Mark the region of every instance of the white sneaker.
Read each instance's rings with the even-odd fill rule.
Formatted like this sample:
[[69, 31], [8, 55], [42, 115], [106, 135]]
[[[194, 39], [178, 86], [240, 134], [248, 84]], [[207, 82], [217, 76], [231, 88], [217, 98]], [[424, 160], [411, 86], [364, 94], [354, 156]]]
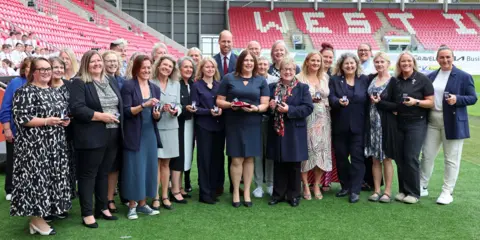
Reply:
[[270, 196], [274, 195], [273, 194], [273, 186], [269, 186], [271, 187], [267, 187], [267, 192], [269, 195]]
[[404, 193], [399, 193], [395, 196], [395, 200], [398, 201], [403, 202], [403, 201], [406, 196]]
[[254, 197], [258, 198], [262, 198], [264, 193], [263, 189], [261, 188], [263, 187], [257, 187], [253, 192]]
[[419, 199], [413, 196], [409, 195], [403, 199], [403, 202], [409, 204], [414, 204], [418, 202], [419, 200]]
[[424, 187], [421, 187], [420, 191], [421, 190], [420, 196], [423, 197], [427, 197], [429, 195], [428, 188]]
[[127, 218], [131, 220], [133, 220], [138, 219], [138, 215], [137, 214], [135, 206], [134, 208], [129, 208], [129, 210], [127, 214]]
[[6, 200], [9, 201], [11, 201], [12, 197], [12, 194], [7, 194], [6, 196]]
[[436, 204], [447, 205], [453, 202], [453, 198], [452, 195], [447, 192], [443, 191], [442, 192], [438, 198], [436, 202], [438, 203]]

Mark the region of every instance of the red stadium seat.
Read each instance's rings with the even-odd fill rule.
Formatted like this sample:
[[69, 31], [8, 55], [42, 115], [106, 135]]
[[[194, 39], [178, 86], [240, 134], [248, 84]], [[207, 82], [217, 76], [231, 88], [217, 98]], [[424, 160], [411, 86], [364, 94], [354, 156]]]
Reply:
[[[383, 13], [392, 26], [398, 29], [406, 31], [416, 36], [425, 49], [430, 50], [436, 49], [440, 44], [446, 44], [457, 50], [477, 50], [480, 45], [480, 29], [470, 18], [466, 13], [470, 12], [480, 19], [480, 10], [450, 10], [448, 14], [444, 14], [441, 10], [410, 10], [404, 13], [395, 9], [363, 9], [360, 13], [355, 9], [342, 9], [334, 8], [314, 10], [303, 8], [277, 8], [272, 11], [268, 8], [248, 7], [231, 7], [229, 11], [230, 29], [234, 36], [235, 45], [239, 47], [245, 47], [249, 40], [258, 40], [264, 48], [269, 48], [277, 39], [283, 39], [283, 35], [292, 30], [288, 25], [287, 12], [292, 12], [297, 27], [302, 32], [309, 35], [315, 48], [319, 49], [322, 42], [330, 42], [338, 49], [356, 49], [358, 44], [364, 42], [370, 44], [374, 50], [378, 50], [379, 46], [374, 36], [382, 28], [382, 24], [375, 12]], [[389, 31], [385, 35], [400, 35], [395, 31]]]
[[[55, 1], [49, 0], [38, 0], [37, 4], [44, 8], [49, 8], [54, 9], [59, 21], [51, 17], [44, 14], [39, 14], [32, 8], [27, 7], [16, 0], [0, 0], [0, 17], [5, 18], [0, 23], [0, 30], [4, 32], [8, 32], [14, 27], [24, 33], [35, 32], [39, 38], [37, 42], [41, 46], [47, 47], [52, 45], [59, 49], [67, 47], [72, 48], [77, 56], [81, 56], [85, 52], [93, 48], [108, 49], [111, 42], [119, 38], [122, 38], [128, 41], [127, 54], [129, 55], [134, 52], [138, 51], [146, 53], [150, 53], [154, 44], [160, 40], [145, 32], [135, 33], [124, 28], [114, 21], [108, 20], [104, 16], [100, 16], [102, 23], [106, 23], [109, 27], [101, 27], [77, 15]], [[93, 0], [74, 0], [73, 2], [93, 14], [99, 15], [94, 9]], [[169, 46], [169, 51], [176, 57], [183, 55]]]

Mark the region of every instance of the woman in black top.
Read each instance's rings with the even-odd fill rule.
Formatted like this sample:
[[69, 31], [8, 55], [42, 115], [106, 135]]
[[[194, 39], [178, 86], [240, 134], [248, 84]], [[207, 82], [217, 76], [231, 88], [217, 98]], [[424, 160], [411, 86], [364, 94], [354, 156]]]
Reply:
[[194, 121], [192, 112], [192, 101], [190, 97], [191, 85], [192, 87], [194, 76], [194, 62], [192, 58], [188, 57], [183, 57], [178, 60], [178, 67], [180, 74], [180, 102], [183, 109], [178, 117], [178, 121], [179, 129], [178, 133], [179, 145], [179, 157], [174, 158], [170, 163], [172, 186], [171, 190], [172, 194], [172, 201], [179, 203], [188, 203], [184, 198], [192, 198], [181, 186], [182, 176], [185, 172], [190, 170], [193, 158], [194, 134]]
[[351, 53], [343, 53], [337, 61], [333, 78], [329, 81], [330, 89], [329, 101], [331, 106], [332, 132], [333, 147], [335, 152], [338, 174], [343, 189], [336, 194], [337, 197], [343, 197], [350, 194], [349, 202], [354, 203], [358, 202], [365, 171], [364, 159], [364, 136], [366, 108], [369, 100], [367, 94], [367, 89], [369, 85], [368, 77], [361, 74], [360, 62], [357, 56]]
[[[368, 107], [368, 112], [366, 118], [365, 141], [365, 157], [373, 157], [373, 162], [372, 169], [374, 184], [374, 192], [369, 198], [370, 201], [387, 203], [391, 201], [391, 188], [393, 175], [393, 171], [392, 159], [396, 159], [396, 152], [397, 148], [396, 144], [397, 132], [396, 115], [394, 114], [396, 110], [396, 104], [391, 102], [393, 86], [396, 84], [397, 79], [391, 76], [389, 72], [390, 60], [388, 56], [383, 52], [378, 52], [373, 59], [377, 74], [370, 74], [369, 78], [371, 82], [368, 91], [371, 102]], [[382, 170], [382, 162], [384, 167], [385, 187], [384, 195], [381, 194]]]
[[419, 156], [427, 130], [427, 123], [426, 119], [429, 109], [433, 107], [434, 103], [433, 99], [434, 91], [432, 83], [424, 74], [418, 72], [416, 60], [412, 54], [408, 52], [403, 52], [399, 57], [396, 66], [396, 75], [399, 80], [394, 87], [393, 94], [393, 102], [397, 104], [398, 110], [398, 155], [396, 159], [399, 184], [399, 192], [394, 199], [411, 204], [418, 202], [420, 195], [420, 179]]
[[[83, 224], [90, 228], [98, 228], [95, 218], [101, 217], [107, 220], [118, 220], [110, 212], [107, 205], [108, 174], [115, 159], [123, 137], [123, 104], [116, 80], [105, 76], [103, 60], [97, 51], [92, 50], [85, 53], [82, 58], [78, 78], [73, 79], [71, 90], [70, 106], [73, 117], [74, 135], [74, 143], [78, 161], [77, 169], [78, 187]], [[95, 212], [93, 212], [93, 203], [92, 198], [95, 191]]]

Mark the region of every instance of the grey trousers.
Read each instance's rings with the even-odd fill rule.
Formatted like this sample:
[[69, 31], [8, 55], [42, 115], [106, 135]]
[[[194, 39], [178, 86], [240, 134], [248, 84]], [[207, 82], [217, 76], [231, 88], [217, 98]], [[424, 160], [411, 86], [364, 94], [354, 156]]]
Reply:
[[267, 137], [268, 133], [268, 118], [264, 117], [262, 121], [262, 147], [263, 151], [261, 156], [255, 157], [254, 162], [254, 181], [257, 187], [262, 187], [265, 179], [266, 186], [269, 187], [273, 186], [273, 167], [274, 165], [273, 160], [267, 159], [266, 156]]

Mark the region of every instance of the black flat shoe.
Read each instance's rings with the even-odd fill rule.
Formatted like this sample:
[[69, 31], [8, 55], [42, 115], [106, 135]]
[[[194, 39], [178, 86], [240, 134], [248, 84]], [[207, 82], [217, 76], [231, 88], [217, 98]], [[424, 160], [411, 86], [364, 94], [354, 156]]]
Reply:
[[109, 200], [108, 203], [108, 210], [112, 213], [117, 213], [118, 211], [119, 210], [115, 207], [115, 208], [110, 208], [110, 204], [114, 204], [114, 207], [115, 205], [115, 201], [113, 200]]
[[58, 219], [64, 219], [68, 218], [69, 215], [68, 212], [65, 212], [61, 214], [56, 216]]
[[341, 190], [334, 195], [337, 197], [344, 197], [348, 195], [349, 194], [349, 190], [345, 189], [343, 189]]
[[358, 202], [360, 197], [359, 194], [351, 193], [349, 198], [349, 202], [352, 203], [356, 203]]
[[166, 209], [169, 210], [173, 210], [173, 208], [172, 204], [168, 205], [164, 204], [163, 201], [166, 200], [170, 200], [167, 198], [162, 198], [161, 206]]
[[95, 214], [95, 218], [98, 219], [102, 218], [102, 219], [111, 221], [114, 220], [118, 220], [118, 217], [111, 215], [113, 216], [108, 216], [106, 215], [103, 212]]
[[245, 207], [252, 207], [253, 206], [253, 202], [250, 201], [250, 202], [245, 201], [243, 204]]
[[181, 204], [186, 204], [187, 202], [187, 200], [183, 199], [182, 200], [178, 200], [175, 196], [180, 195], [184, 196], [180, 193], [182, 192], [177, 192], [179, 193], [172, 193], [170, 198], [173, 202]]
[[268, 203], [268, 205], [275, 205], [283, 201], [276, 199], [271, 199]]
[[185, 198], [192, 198], [192, 196], [191, 195], [187, 193], [188, 194], [182, 194], [182, 197]]
[[91, 224], [86, 224], [84, 220], [82, 220], [83, 225], [89, 228], [98, 228], [98, 226], [97, 222], [95, 222]]
[[296, 207], [299, 206], [300, 202], [297, 198], [293, 198], [293, 199], [289, 201], [289, 202], [292, 207]]
[[211, 205], [216, 204], [216, 201], [209, 199], [204, 199], [200, 198], [199, 201], [200, 202], [208, 204], [213, 204]]
[[235, 208], [237, 208], [241, 206], [241, 202], [232, 202], [232, 206]]

